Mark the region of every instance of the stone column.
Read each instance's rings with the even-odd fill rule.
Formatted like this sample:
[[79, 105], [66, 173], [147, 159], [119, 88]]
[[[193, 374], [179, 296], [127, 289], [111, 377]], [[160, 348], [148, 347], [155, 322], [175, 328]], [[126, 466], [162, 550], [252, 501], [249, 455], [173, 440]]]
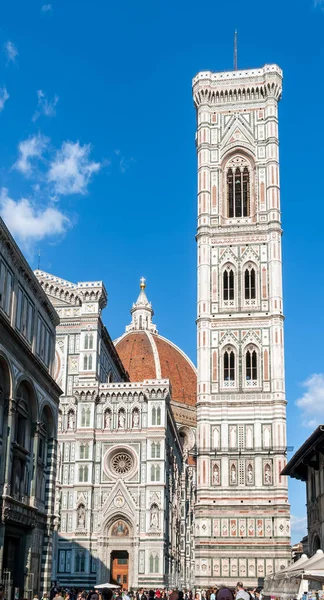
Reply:
[[46, 592], [50, 592], [52, 574], [51, 570], [53, 558], [53, 545], [54, 525], [53, 521], [51, 517], [49, 517], [46, 529], [44, 533], [43, 546], [41, 557], [41, 567], [40, 588], [40, 592], [42, 595]]
[[8, 434], [6, 448], [6, 454], [4, 474], [4, 486], [3, 491], [4, 495], [11, 495], [11, 476], [12, 458], [12, 454], [11, 450], [15, 437], [15, 426], [16, 404], [16, 400], [12, 398], [9, 398], [8, 411], [8, 417], [7, 428]]
[[37, 422], [33, 424], [34, 431], [33, 444], [33, 459], [34, 463], [32, 469], [33, 476], [31, 480], [30, 493], [30, 497], [31, 505], [35, 506], [36, 502], [36, 493], [37, 471], [38, 452], [39, 448], [39, 438], [40, 424], [41, 423]]

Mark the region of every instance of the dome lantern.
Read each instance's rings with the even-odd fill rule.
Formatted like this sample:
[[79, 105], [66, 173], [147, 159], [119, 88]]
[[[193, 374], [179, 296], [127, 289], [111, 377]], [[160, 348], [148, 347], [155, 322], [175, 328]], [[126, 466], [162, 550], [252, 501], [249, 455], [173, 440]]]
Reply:
[[154, 314], [151, 303], [148, 300], [145, 291], [146, 285], [146, 281], [143, 276], [140, 280], [140, 293], [135, 304], [134, 302], [131, 311], [132, 321], [130, 325], [126, 326], [126, 332], [140, 330], [145, 330], [149, 331], [153, 333], [158, 333], [156, 325], [152, 322], [152, 318]]

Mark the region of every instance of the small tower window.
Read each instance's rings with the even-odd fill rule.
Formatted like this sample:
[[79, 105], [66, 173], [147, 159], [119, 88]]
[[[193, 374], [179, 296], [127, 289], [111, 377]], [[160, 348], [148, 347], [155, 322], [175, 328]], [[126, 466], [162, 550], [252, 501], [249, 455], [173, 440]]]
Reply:
[[248, 350], [246, 354], [246, 381], [256, 381], [257, 379], [257, 354], [255, 350]]
[[232, 269], [226, 269], [223, 274], [223, 299], [226, 301], [230, 300], [234, 300], [234, 273]]
[[256, 278], [255, 269], [253, 268], [249, 269], [249, 268], [245, 270], [244, 279], [245, 296], [245, 300], [251, 300], [256, 298]]
[[228, 382], [235, 381], [235, 356], [233, 351], [229, 351], [225, 351], [224, 356], [224, 382]]
[[236, 218], [249, 216], [250, 212], [250, 173], [247, 166], [238, 166], [235, 168], [230, 167], [227, 172], [226, 183], [227, 181], [227, 197], [228, 209], [227, 213], [229, 218]]
[[230, 218], [234, 217], [234, 194], [233, 183], [234, 181], [233, 172], [231, 168], [228, 170], [227, 177], [228, 198], [228, 217]]
[[160, 442], [157, 442], [155, 446], [156, 452], [156, 458], [160, 458], [160, 453], [161, 449]]

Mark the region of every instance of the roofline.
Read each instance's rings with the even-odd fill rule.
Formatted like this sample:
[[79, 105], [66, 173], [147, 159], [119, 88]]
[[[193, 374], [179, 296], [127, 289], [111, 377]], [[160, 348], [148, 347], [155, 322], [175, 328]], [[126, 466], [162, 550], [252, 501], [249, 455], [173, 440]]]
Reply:
[[288, 475], [292, 477], [300, 479], [302, 477], [297, 477], [295, 471], [299, 465], [304, 464], [305, 466], [304, 460], [309, 451], [316, 451], [318, 446], [319, 441], [322, 439], [324, 443], [324, 425], [319, 425], [315, 430], [306, 440], [300, 447], [293, 456], [284, 468], [281, 473], [281, 475]]

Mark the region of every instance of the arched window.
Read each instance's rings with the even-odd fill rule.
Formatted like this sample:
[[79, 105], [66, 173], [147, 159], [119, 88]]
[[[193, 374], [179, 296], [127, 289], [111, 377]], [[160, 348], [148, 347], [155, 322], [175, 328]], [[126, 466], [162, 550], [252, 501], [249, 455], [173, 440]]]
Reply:
[[155, 450], [156, 450], [155, 452], [156, 458], [160, 458], [160, 454], [161, 448], [160, 442], [157, 442], [155, 445]]
[[157, 554], [153, 555], [152, 553], [149, 558], [149, 572], [152, 573], [158, 573], [159, 569], [159, 558]]
[[153, 465], [151, 465], [151, 481], [154, 482], [155, 480], [155, 466]]
[[256, 381], [257, 379], [257, 354], [255, 350], [248, 350], [246, 353], [246, 381]]
[[156, 409], [157, 408], [153, 407], [152, 412], [152, 425], [156, 425]]
[[81, 427], [84, 427], [86, 424], [86, 411], [84, 407], [83, 407], [81, 411]]
[[92, 355], [89, 355], [88, 362], [88, 370], [92, 370]]
[[84, 468], [84, 481], [86, 482], [88, 481], [88, 477], [89, 469], [87, 465]]
[[86, 445], [82, 444], [80, 446], [80, 459], [84, 459], [85, 458], [84, 453], [85, 455], [85, 446]]
[[155, 458], [156, 456], [156, 444], [153, 442], [151, 445], [151, 458]]
[[250, 173], [248, 167], [243, 165], [235, 168], [230, 167], [227, 172], [227, 191], [228, 213], [228, 218], [236, 218], [249, 216], [250, 210]]
[[81, 466], [79, 468], [79, 482], [83, 482], [84, 480], [84, 468], [85, 467]]
[[88, 349], [89, 347], [89, 339], [88, 334], [86, 334], [84, 340], [84, 349]]
[[234, 300], [234, 273], [232, 269], [228, 268], [224, 271], [223, 276], [223, 300], [226, 301], [230, 300]]
[[245, 271], [244, 278], [245, 300], [252, 300], [256, 298], [256, 278], [255, 269], [253, 268], [247, 268]]
[[159, 425], [161, 424], [161, 408], [159, 407], [157, 408], [156, 417], [156, 424]]
[[230, 168], [227, 173], [227, 182], [228, 204], [228, 217], [230, 218], [234, 217], [234, 178], [232, 169]]
[[90, 422], [91, 412], [89, 407], [88, 406], [85, 412], [85, 426], [88, 427], [90, 426]]
[[155, 477], [157, 482], [161, 481], [160, 480], [160, 466], [158, 466], [160, 465], [156, 466], [155, 473]]
[[86, 370], [88, 369], [88, 359], [87, 355], [84, 355], [83, 365], [83, 369]]
[[90, 334], [89, 337], [89, 349], [93, 349], [93, 334]]
[[233, 351], [234, 350], [226, 350], [224, 354], [224, 383], [229, 382], [234, 382], [235, 380], [235, 355]]

